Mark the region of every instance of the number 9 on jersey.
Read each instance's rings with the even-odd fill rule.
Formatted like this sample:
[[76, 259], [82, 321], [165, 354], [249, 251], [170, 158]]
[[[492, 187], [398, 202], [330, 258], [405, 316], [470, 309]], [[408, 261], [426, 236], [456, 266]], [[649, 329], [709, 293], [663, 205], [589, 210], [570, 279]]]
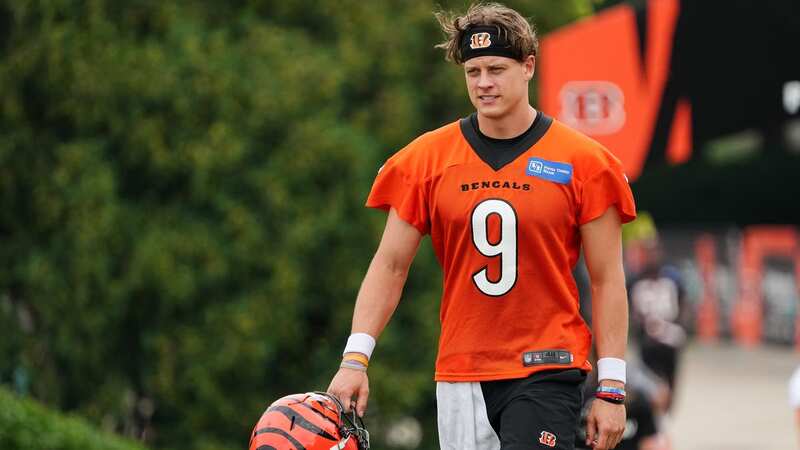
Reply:
[[[490, 280], [488, 276], [488, 264], [473, 274], [473, 280], [477, 288], [486, 295], [495, 297], [504, 295], [512, 289], [517, 279], [517, 218], [515, 210], [508, 201], [497, 199], [488, 199], [481, 202], [473, 209], [471, 217], [472, 233], [472, 241], [477, 250], [486, 257], [500, 257], [500, 277], [494, 281]], [[488, 218], [493, 215], [498, 215], [500, 223], [500, 236], [496, 243], [489, 242]]]

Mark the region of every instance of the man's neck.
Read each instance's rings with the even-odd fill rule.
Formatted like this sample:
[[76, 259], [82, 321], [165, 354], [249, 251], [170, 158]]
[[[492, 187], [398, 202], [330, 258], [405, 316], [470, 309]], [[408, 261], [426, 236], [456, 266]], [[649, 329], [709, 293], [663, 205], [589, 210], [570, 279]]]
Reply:
[[491, 138], [500, 139], [508, 139], [516, 137], [528, 130], [537, 115], [536, 110], [528, 104], [524, 104], [520, 110], [501, 118], [494, 119], [482, 115], [478, 112], [478, 124], [481, 133]]

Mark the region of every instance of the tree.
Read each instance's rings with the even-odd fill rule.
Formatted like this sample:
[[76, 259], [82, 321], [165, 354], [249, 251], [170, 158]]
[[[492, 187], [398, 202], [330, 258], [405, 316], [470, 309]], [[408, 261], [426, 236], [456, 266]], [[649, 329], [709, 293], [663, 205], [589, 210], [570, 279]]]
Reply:
[[[302, 2], [243, 1], [219, 3], [44, 0], [3, 5], [0, 20], [9, 24], [0, 38], [0, 115], [0, 259], [7, 270], [0, 272], [0, 380], [16, 384], [41, 400], [162, 448], [241, 448], [260, 413], [270, 401], [288, 393], [326, 388], [349, 330], [354, 296], [378, 239], [385, 215], [361, 208], [375, 172], [386, 158], [420, 132], [448, 122], [470, 111], [457, 66], [446, 67], [432, 45], [441, 38], [431, 14], [433, 2], [316, 2], [313, 8]], [[370, 413], [379, 446], [381, 425], [402, 413], [417, 416], [431, 432], [435, 421], [431, 378], [438, 324], [439, 269], [427, 244], [415, 262], [402, 305], [382, 339], [372, 368], [373, 396]], [[543, 31], [591, 11], [589, 1], [548, 2], [533, 12]], [[423, 445], [431, 449], [436, 439], [430, 431]]]

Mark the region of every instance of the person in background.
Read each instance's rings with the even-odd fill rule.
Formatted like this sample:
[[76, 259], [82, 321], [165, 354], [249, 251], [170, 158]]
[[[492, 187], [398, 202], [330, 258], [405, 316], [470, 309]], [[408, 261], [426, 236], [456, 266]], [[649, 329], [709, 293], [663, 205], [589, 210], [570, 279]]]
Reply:
[[671, 406], [675, 390], [680, 354], [687, 341], [686, 320], [688, 310], [685, 301], [685, 291], [681, 275], [676, 268], [665, 263], [662, 247], [657, 235], [637, 242], [641, 256], [641, 271], [629, 280], [628, 291], [631, 315], [631, 336], [637, 345], [642, 363], [656, 375], [666, 381], [670, 394], [667, 409]]

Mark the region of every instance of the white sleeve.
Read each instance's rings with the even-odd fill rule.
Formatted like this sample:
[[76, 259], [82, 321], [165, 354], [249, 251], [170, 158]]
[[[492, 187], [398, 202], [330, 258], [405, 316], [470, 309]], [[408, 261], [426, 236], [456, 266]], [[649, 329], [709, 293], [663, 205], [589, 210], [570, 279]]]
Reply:
[[800, 409], [800, 366], [795, 371], [790, 380], [789, 385], [789, 401], [791, 406], [796, 409]]

